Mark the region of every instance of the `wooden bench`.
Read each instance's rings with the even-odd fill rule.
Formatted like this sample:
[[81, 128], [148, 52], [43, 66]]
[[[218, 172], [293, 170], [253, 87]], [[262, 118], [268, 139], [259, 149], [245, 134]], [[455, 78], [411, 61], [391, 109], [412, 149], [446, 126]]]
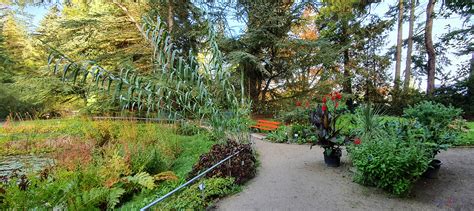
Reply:
[[251, 126], [251, 128], [255, 128], [260, 130], [271, 131], [275, 130], [283, 123], [279, 122], [263, 120], [258, 120], [256, 125]]

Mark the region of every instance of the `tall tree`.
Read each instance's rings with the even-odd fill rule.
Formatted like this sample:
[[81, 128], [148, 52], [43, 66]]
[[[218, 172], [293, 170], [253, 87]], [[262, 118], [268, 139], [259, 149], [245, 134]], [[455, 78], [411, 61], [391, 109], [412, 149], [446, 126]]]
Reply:
[[396, 59], [395, 71], [394, 82], [394, 86], [395, 90], [399, 89], [400, 82], [401, 68], [401, 58], [403, 29], [403, 17], [404, 9], [403, 0], [399, 0], [398, 7], [399, 10], [398, 15], [398, 23], [397, 32], [398, 30], [397, 39], [396, 56], [395, 61]]
[[21, 20], [17, 18], [12, 14], [11, 14], [6, 17], [5, 23], [3, 25], [2, 34], [5, 40], [4, 44], [6, 53], [10, 59], [12, 63], [9, 68], [16, 73], [24, 72], [23, 73], [31, 71], [33, 63], [31, 55], [34, 53], [32, 44], [30, 38], [27, 33], [26, 26], [22, 24]]
[[409, 88], [411, 79], [411, 71], [412, 59], [413, 39], [414, 30], [415, 14], [415, 8], [416, 0], [411, 0], [410, 5], [410, 9], [409, 28], [409, 32], [407, 41], [408, 45], [407, 47], [406, 64], [404, 78], [404, 89], [406, 92]]
[[436, 55], [433, 43], [432, 37], [432, 33], [434, 14], [434, 9], [436, 0], [429, 0], [427, 5], [426, 14], [425, 32], [424, 36], [425, 46], [427, 53], [428, 57], [427, 72], [428, 77], [427, 78], [427, 89], [426, 91], [428, 95], [432, 95], [434, 91], [435, 87], [436, 60]]
[[[344, 93], [351, 94], [353, 93], [353, 82], [359, 69], [358, 65], [367, 61], [361, 61], [358, 57], [359, 52], [363, 51], [362, 49], [367, 43], [367, 30], [371, 30], [368, 28], [382, 28], [386, 29], [388, 27], [387, 22], [378, 20], [368, 24], [366, 20], [374, 15], [368, 13], [368, 8], [372, 5], [372, 1], [332, 0], [325, 0], [326, 5], [325, 5], [320, 9], [319, 28], [321, 32], [321, 37], [330, 39], [335, 45], [339, 45], [340, 61], [339, 66], [342, 70], [342, 88]], [[353, 109], [353, 99], [349, 97], [346, 103], [350, 109]], [[378, 34], [382, 33], [386, 30], [380, 30], [370, 35], [375, 37]]]
[[271, 82], [288, 72], [287, 64], [282, 58], [282, 54], [284, 50], [282, 44], [286, 41], [293, 22], [297, 19], [296, 13], [296, 9], [292, 8], [293, 2], [268, 1], [258, 2], [242, 0], [237, 3], [238, 10], [246, 24], [246, 32], [241, 37], [228, 39], [222, 46], [224, 52], [226, 52], [230, 61], [241, 69], [245, 77], [245, 82], [247, 93], [254, 103], [256, 105], [267, 99], [267, 93], [270, 87]]

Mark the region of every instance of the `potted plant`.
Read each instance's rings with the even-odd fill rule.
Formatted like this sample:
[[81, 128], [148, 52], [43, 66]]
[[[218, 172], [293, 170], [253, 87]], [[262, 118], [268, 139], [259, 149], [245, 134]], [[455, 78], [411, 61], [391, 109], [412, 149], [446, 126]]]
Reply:
[[338, 92], [334, 92], [330, 94], [323, 97], [322, 101], [322, 105], [318, 105], [318, 107], [310, 113], [310, 121], [312, 125], [313, 125], [317, 132], [317, 138], [312, 143], [311, 147], [315, 145], [320, 145], [324, 150], [324, 159], [326, 164], [331, 167], [336, 167], [340, 166], [340, 159], [342, 155], [341, 145], [344, 143], [344, 137], [340, 136], [339, 132], [336, 128], [336, 123], [339, 116], [338, 112], [339, 102], [343, 96]]
[[438, 173], [441, 166], [442, 162], [434, 157], [442, 150], [447, 150], [455, 141], [459, 132], [449, 127], [455, 119], [459, 117], [462, 111], [451, 106], [445, 106], [439, 103], [435, 103], [428, 101], [424, 101], [412, 107], [410, 107], [404, 110], [404, 117], [414, 119], [424, 127], [425, 137], [422, 141], [427, 147], [429, 147], [432, 153], [432, 159], [427, 170], [423, 175], [428, 178], [437, 178]]

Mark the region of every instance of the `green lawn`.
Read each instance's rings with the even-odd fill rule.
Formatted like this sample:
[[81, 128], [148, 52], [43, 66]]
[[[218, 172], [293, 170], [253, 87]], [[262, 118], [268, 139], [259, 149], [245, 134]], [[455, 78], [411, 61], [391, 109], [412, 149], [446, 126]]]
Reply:
[[460, 136], [458, 140], [455, 144], [455, 145], [460, 146], [467, 146], [474, 145], [474, 122], [469, 122], [467, 123], [469, 130], [465, 133], [464, 133]]

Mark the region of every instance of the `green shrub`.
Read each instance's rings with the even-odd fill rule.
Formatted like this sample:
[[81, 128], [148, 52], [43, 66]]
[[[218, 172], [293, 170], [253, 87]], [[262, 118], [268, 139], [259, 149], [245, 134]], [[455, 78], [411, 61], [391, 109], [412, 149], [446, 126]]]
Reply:
[[439, 103], [434, 103], [430, 101], [424, 101], [420, 103], [412, 107], [410, 107], [404, 110], [404, 117], [411, 118], [415, 119], [424, 125], [428, 127], [428, 129], [445, 129], [451, 124], [453, 120], [460, 116], [463, 110], [455, 108], [451, 106], [445, 106]]
[[449, 128], [449, 126], [455, 119], [459, 117], [462, 111], [451, 106], [447, 107], [441, 104], [425, 101], [418, 104], [413, 107], [410, 107], [404, 110], [404, 117], [414, 119], [421, 123], [427, 130], [427, 144], [430, 144], [433, 149], [433, 157], [442, 149], [446, 149], [456, 141], [458, 133], [456, 130]]
[[[239, 186], [234, 184], [234, 179], [230, 177], [224, 178], [216, 178], [212, 178], [206, 179], [187, 188], [181, 193], [177, 195], [172, 197], [161, 204], [157, 208], [159, 209], [170, 210], [203, 210], [211, 204], [213, 200], [239, 191]], [[202, 192], [199, 188], [200, 183], [204, 184], [204, 189]]]
[[401, 141], [395, 136], [384, 137], [378, 140], [362, 140], [362, 144], [349, 146], [350, 156], [353, 164], [356, 168], [356, 172], [354, 178], [356, 182], [364, 185], [375, 186], [388, 191], [398, 196], [406, 196], [410, 191], [413, 184], [428, 167], [428, 165], [431, 160], [431, 156], [425, 146], [416, 140], [406, 141]]
[[299, 143], [300, 144], [309, 143], [314, 141], [317, 140], [317, 136], [311, 125], [299, 124], [293, 124], [291, 128], [290, 136], [289, 138], [291, 142]]
[[266, 139], [272, 142], [281, 143], [287, 142], [288, 140], [289, 128], [285, 126], [280, 126], [278, 129], [267, 134]]
[[281, 114], [279, 119], [286, 123], [291, 123], [308, 124], [309, 122], [308, 115], [309, 117], [309, 109], [306, 109], [302, 107], [296, 107], [296, 108], [290, 111]]

